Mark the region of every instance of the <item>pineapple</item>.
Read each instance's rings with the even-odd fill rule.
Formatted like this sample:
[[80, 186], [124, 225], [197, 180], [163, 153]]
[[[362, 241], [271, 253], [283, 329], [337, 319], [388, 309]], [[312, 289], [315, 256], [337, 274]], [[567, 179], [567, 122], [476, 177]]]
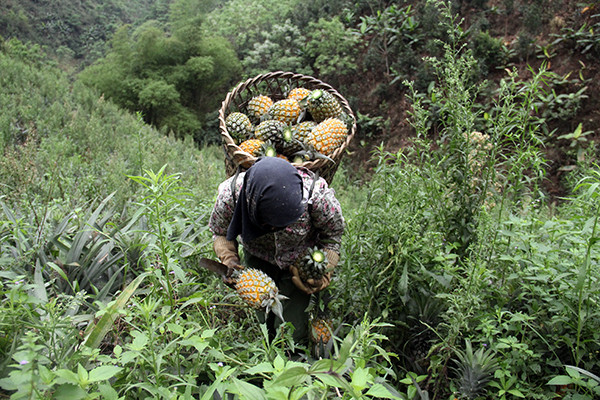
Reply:
[[283, 129], [281, 136], [281, 141], [279, 142], [277, 147], [280, 152], [287, 155], [291, 155], [301, 150], [303, 143], [296, 138], [295, 131], [291, 125], [286, 125]]
[[311, 338], [315, 343], [320, 344], [318, 343], [326, 344], [330, 341], [332, 337], [333, 327], [333, 322], [323, 313], [321, 313], [311, 320]]
[[255, 157], [260, 155], [260, 152], [261, 148], [265, 142], [259, 139], [250, 139], [243, 141], [239, 146], [241, 150], [246, 152], [250, 154]]
[[248, 116], [240, 112], [233, 112], [227, 116], [225, 122], [227, 130], [233, 139], [238, 143], [243, 141], [251, 135], [253, 131], [253, 127], [251, 122]]
[[287, 98], [289, 99], [293, 99], [299, 102], [303, 100], [309, 95], [311, 91], [308, 89], [301, 87], [297, 87], [289, 91]]
[[342, 114], [343, 110], [336, 98], [330, 93], [321, 89], [314, 89], [306, 99], [307, 104], [307, 108], [314, 120], [318, 123], [323, 121], [328, 118], [338, 117]]
[[288, 124], [296, 123], [302, 111], [298, 101], [291, 99], [284, 99], [276, 102], [270, 107], [267, 113], [272, 119]]
[[304, 281], [311, 279], [317, 280], [322, 278], [325, 273], [327, 273], [328, 260], [323, 250], [322, 250], [317, 247], [308, 250], [308, 254], [305, 256], [298, 259], [295, 264], [298, 270], [299, 277]]
[[313, 146], [315, 150], [327, 156], [331, 155], [339, 147], [344, 143], [348, 135], [348, 129], [346, 124], [341, 120], [337, 118], [327, 118], [312, 129], [311, 133], [306, 141], [309, 145]]
[[256, 139], [259, 139], [265, 141], [270, 141], [275, 144], [280, 143], [282, 139], [281, 135], [285, 126], [285, 124], [279, 121], [273, 120], [267, 120], [260, 123], [255, 129], [254, 135]]
[[273, 100], [269, 97], [264, 95], [259, 95], [254, 97], [248, 102], [247, 109], [250, 118], [256, 123], [260, 122], [262, 117], [266, 114], [269, 109], [273, 104]]
[[232, 277], [234, 281], [234, 286], [237, 293], [247, 304], [256, 309], [265, 308], [267, 313], [272, 310], [283, 321], [281, 300], [287, 299], [287, 297], [281, 295], [275, 283], [272, 278], [262, 271], [254, 268], [244, 268], [244, 269], [236, 271]]
[[301, 142], [306, 142], [312, 130], [317, 124], [313, 121], [304, 121], [292, 127], [295, 138]]
[[287, 157], [286, 156], [279, 153], [278, 152], [275, 146], [269, 141], [265, 142], [265, 144], [264, 142], [258, 152], [259, 156], [270, 157], [278, 157], [283, 159], [287, 161], [289, 161]]

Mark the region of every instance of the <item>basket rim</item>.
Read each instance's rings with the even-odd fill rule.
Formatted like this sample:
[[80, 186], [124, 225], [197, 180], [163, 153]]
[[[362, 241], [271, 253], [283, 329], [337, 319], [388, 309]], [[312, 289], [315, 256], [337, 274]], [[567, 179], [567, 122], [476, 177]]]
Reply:
[[[226, 96], [221, 105], [218, 116], [219, 124], [219, 131], [224, 143], [225, 153], [226, 158], [235, 165], [252, 165], [258, 158], [242, 150], [235, 142], [229, 133], [226, 126], [225, 120], [227, 111], [236, 97], [248, 89], [262, 82], [274, 79], [278, 80], [299, 81], [310, 85], [312, 90], [317, 89], [323, 89], [335, 96], [346, 113], [352, 119], [352, 125], [344, 143], [336, 149], [330, 157], [335, 162], [337, 162], [355, 135], [357, 125], [355, 116], [347, 100], [334, 88], [330, 85], [318, 79], [311, 76], [292, 72], [280, 71], [276, 71], [257, 75], [237, 84]], [[305, 167], [311, 170], [322, 168], [327, 164], [331, 164], [331, 161], [324, 159], [319, 159], [298, 163], [292, 163], [293, 165]]]

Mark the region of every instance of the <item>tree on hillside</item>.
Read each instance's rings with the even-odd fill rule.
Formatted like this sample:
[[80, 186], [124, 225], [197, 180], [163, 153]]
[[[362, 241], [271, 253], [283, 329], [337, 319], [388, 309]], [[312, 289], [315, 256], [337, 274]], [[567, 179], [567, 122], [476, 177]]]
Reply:
[[[202, 124], [206, 114], [216, 109], [233, 80], [238, 78], [241, 70], [240, 64], [230, 44], [224, 38], [203, 36], [199, 23], [200, 15], [192, 16], [185, 14], [185, 21], [171, 17], [170, 24], [174, 31], [166, 31], [158, 21], [149, 21], [132, 31], [129, 25], [118, 30], [110, 42], [110, 48], [106, 56], [82, 72], [79, 78], [85, 83], [96, 88], [105, 96], [121, 106], [133, 111], [141, 111], [146, 121], [155, 125], [165, 132], [173, 131], [179, 138], [191, 134], [198, 143], [210, 140], [202, 129]], [[191, 4], [193, 0], [183, 0], [173, 4], [183, 6]]]

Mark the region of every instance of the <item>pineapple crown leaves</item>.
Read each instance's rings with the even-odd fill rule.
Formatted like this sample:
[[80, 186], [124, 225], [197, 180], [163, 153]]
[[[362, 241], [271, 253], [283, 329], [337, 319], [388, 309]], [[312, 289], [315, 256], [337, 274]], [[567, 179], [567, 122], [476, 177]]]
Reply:
[[296, 139], [295, 134], [293, 130], [292, 125], [288, 124], [283, 127], [281, 136], [284, 142], [289, 143], [296, 143], [294, 142], [302, 143]]
[[259, 154], [268, 157], [276, 157], [277, 155], [277, 151], [275, 146], [271, 141], [267, 141], [262, 144], [261, 145], [259, 152]]
[[296, 162], [301, 163], [307, 161], [315, 160], [320, 159], [324, 159], [334, 163], [336, 162], [332, 158], [317, 151], [312, 145], [303, 142], [303, 149], [293, 154], [292, 155], [292, 159]]
[[311, 249], [310, 249], [308, 253], [305, 257], [307, 264], [312, 265], [327, 265], [328, 262], [327, 257], [324, 251], [323, 251], [316, 246]]
[[308, 306], [304, 311], [309, 314], [311, 319], [320, 318], [325, 318], [329, 313], [328, 305], [332, 300], [332, 295], [326, 290], [311, 294]]
[[265, 314], [272, 312], [283, 322], [285, 322], [283, 315], [283, 309], [282, 300], [287, 300], [289, 297], [276, 293], [272, 297], [265, 300], [262, 305], [265, 309]]
[[468, 398], [475, 398], [481, 395], [486, 385], [491, 379], [494, 373], [499, 366], [492, 349], [486, 349], [482, 347], [478, 350], [474, 352], [470, 340], [465, 340], [465, 351], [457, 349], [455, 352], [457, 358], [455, 361], [457, 367], [453, 368], [458, 374], [460, 382], [460, 392]]

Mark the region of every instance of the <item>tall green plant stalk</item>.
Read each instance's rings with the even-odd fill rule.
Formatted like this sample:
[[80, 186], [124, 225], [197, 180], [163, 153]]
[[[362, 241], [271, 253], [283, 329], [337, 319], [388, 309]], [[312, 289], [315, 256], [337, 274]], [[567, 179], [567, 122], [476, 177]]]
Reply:
[[[590, 301], [586, 302], [586, 293], [590, 293], [591, 287], [591, 266], [592, 268], [591, 256], [592, 248], [600, 239], [597, 235], [598, 220], [600, 215], [600, 206], [598, 206], [598, 201], [600, 197], [600, 173], [597, 169], [592, 171], [593, 175], [585, 178], [581, 180], [575, 189], [587, 189], [582, 198], [588, 201], [591, 207], [595, 209], [593, 217], [586, 222], [586, 226], [591, 226], [591, 233], [587, 240], [585, 258], [578, 271], [578, 276], [576, 288], [578, 295], [578, 306], [576, 342], [575, 351], [575, 366], [579, 366], [582, 358], [580, 354], [582, 336], [582, 332], [584, 327], [586, 316], [590, 315], [589, 311]], [[584, 310], [585, 303], [587, 303], [587, 309]]]
[[[542, 143], [537, 136], [538, 126], [532, 124], [533, 116], [531, 112], [536, 96], [548, 73], [544, 64], [538, 71], [530, 70], [532, 77], [530, 81], [524, 82], [518, 82], [518, 72], [514, 70], [507, 70], [508, 76], [500, 81], [497, 100], [493, 102], [488, 120], [492, 146], [485, 171], [484, 192], [488, 193], [495, 185], [501, 181], [500, 202], [496, 213], [497, 217], [495, 225], [484, 227], [484, 237], [488, 228], [492, 229], [493, 234], [487, 257], [488, 264], [495, 253], [499, 229], [510, 199], [516, 199], [523, 191], [527, 182], [532, 183], [525, 175], [525, 171], [530, 170], [536, 178], [543, 175], [542, 168], [544, 161], [539, 152], [538, 148]], [[482, 255], [486, 243], [480, 241], [478, 255]], [[532, 182], [536, 184], [537, 179]]]
[[146, 176], [130, 176], [128, 177], [143, 186], [149, 194], [143, 198], [142, 202], [146, 208], [150, 226], [154, 231], [148, 232], [156, 237], [157, 244], [155, 245], [162, 268], [168, 296], [171, 307], [175, 305], [174, 293], [171, 279], [171, 272], [182, 279], [184, 273], [176, 263], [171, 261], [171, 256], [176, 253], [179, 243], [173, 243], [168, 235], [172, 230], [170, 220], [179, 207], [184, 205], [184, 198], [190, 194], [186, 189], [178, 185], [180, 174], [165, 175], [166, 164], [157, 173], [146, 171]]

